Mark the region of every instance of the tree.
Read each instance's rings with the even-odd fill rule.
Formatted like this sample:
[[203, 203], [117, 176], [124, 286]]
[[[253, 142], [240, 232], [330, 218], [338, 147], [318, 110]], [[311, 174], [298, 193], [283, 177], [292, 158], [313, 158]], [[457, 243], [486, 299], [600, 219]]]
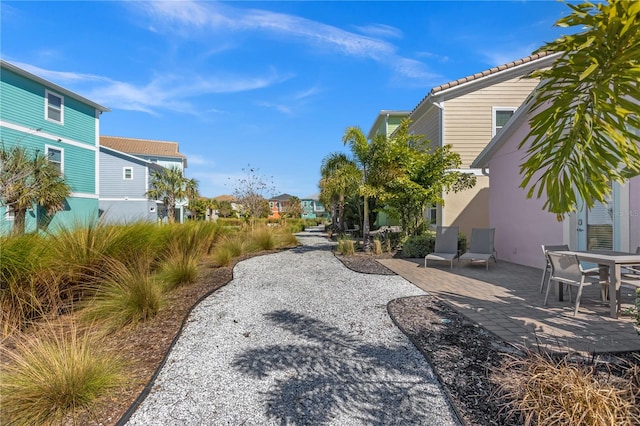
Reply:
[[268, 192], [275, 192], [272, 182], [272, 178], [268, 178], [261, 175], [258, 168], [254, 168], [249, 165], [241, 170], [245, 173], [245, 176], [237, 181], [234, 192], [234, 196], [242, 206], [243, 211], [250, 223], [252, 230], [256, 218], [267, 217], [270, 211], [268, 202], [264, 194]]
[[186, 199], [194, 199], [198, 197], [198, 180], [186, 178], [178, 167], [172, 167], [166, 168], [152, 172], [150, 185], [151, 189], [147, 191], [147, 195], [150, 199], [161, 200], [167, 211], [169, 224], [175, 222], [175, 212], [176, 204]]
[[32, 156], [27, 152], [26, 148], [16, 145], [6, 149], [3, 144], [0, 148], [0, 203], [6, 207], [13, 210], [15, 215], [13, 227], [13, 233], [18, 234], [24, 233], [26, 213], [28, 209], [37, 206], [41, 207], [48, 216], [64, 208], [64, 201], [70, 194], [70, 188], [65, 182], [58, 169], [43, 154], [38, 151]]
[[288, 201], [284, 208], [283, 213], [284, 218], [300, 218], [303, 213], [301, 200], [296, 196], [291, 196]]
[[359, 185], [361, 181], [361, 173], [354, 161], [349, 158], [345, 153], [331, 153], [322, 160], [321, 171], [321, 179], [319, 183], [320, 191], [320, 201], [331, 208], [332, 228], [336, 230], [344, 231], [344, 211], [347, 195], [353, 194], [357, 194]]
[[541, 47], [538, 52], [562, 52], [551, 69], [534, 72], [531, 76], [542, 80], [530, 103], [529, 111], [535, 114], [531, 122], [531, 131], [519, 147], [530, 141], [526, 159], [521, 165], [522, 187], [528, 189], [528, 197], [547, 195], [544, 208], [560, 217], [565, 213], [577, 210], [578, 196], [591, 208], [596, 201], [603, 202], [610, 192], [609, 181], [621, 182], [640, 173], [640, 137], [637, 133], [640, 125], [640, 2], [612, 0], [607, 3], [568, 5], [572, 10], [571, 14], [557, 21], [556, 26], [584, 28], [580, 33], [564, 36]]
[[425, 208], [433, 204], [444, 204], [443, 193], [456, 192], [473, 187], [476, 181], [474, 175], [453, 171], [461, 166], [460, 154], [452, 152], [450, 146], [439, 147], [435, 149], [430, 148], [423, 135], [413, 135], [408, 132], [410, 121], [405, 119], [390, 138], [382, 137], [375, 141], [379, 146], [374, 149], [371, 161], [370, 184], [377, 186], [376, 197], [387, 205], [386, 209], [398, 214], [403, 228], [408, 235], [418, 235], [423, 228]]
[[343, 143], [349, 146], [354, 157], [356, 163], [360, 169], [362, 178], [359, 191], [364, 200], [363, 209], [363, 247], [366, 253], [371, 250], [369, 216], [369, 197], [375, 196], [375, 185], [370, 185], [369, 174], [371, 162], [374, 154], [374, 148], [377, 142], [383, 135], [377, 135], [370, 144], [360, 127], [347, 127], [343, 136]]
[[234, 213], [231, 202], [230, 201], [222, 200], [217, 200], [214, 204], [214, 208], [217, 209], [218, 213], [219, 216], [225, 218], [230, 217]]

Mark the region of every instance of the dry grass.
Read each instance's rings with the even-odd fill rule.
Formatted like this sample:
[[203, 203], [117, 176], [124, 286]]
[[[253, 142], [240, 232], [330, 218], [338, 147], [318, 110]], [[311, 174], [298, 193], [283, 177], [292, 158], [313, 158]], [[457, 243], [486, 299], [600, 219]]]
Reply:
[[121, 363], [114, 357], [100, 351], [100, 344], [86, 332], [81, 332], [74, 325], [69, 331], [48, 324], [37, 333], [18, 339], [16, 348], [3, 354], [9, 362], [3, 366], [0, 384], [0, 397], [2, 408], [0, 415], [1, 424], [31, 425], [40, 424], [60, 424], [75, 418], [76, 412], [87, 408], [99, 397], [115, 390], [124, 383], [120, 371]]
[[380, 240], [376, 239], [374, 239], [373, 242], [373, 254], [376, 255], [381, 255], [383, 252], [382, 248], [382, 244]]
[[625, 378], [621, 380], [612, 375], [606, 375], [598, 372], [593, 364], [580, 363], [563, 358], [555, 359], [547, 354], [529, 352], [527, 356], [522, 358], [512, 358], [492, 375], [492, 379], [498, 386], [498, 394], [503, 402], [505, 409], [522, 420], [525, 425], [543, 425], [556, 424], [560, 425], [627, 426], [640, 424], [640, 370], [636, 365], [629, 368]]
[[343, 255], [347, 256], [355, 254], [355, 246], [354, 241], [347, 238], [341, 238], [339, 240], [338, 239], [337, 252]]

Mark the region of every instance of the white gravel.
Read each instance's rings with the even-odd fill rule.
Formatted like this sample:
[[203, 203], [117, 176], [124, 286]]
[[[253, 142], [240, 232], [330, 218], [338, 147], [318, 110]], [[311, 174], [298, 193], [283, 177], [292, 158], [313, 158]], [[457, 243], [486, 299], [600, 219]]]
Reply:
[[460, 424], [448, 404], [431, 368], [417, 349], [393, 324], [386, 311], [386, 304], [392, 299], [425, 293], [399, 276], [370, 275], [353, 272], [342, 265], [329, 250], [331, 244], [316, 232], [299, 234], [303, 246], [289, 251], [248, 259], [236, 265], [233, 280], [196, 307], [148, 396], [129, 420], [128, 425], [234, 425], [456, 425]]

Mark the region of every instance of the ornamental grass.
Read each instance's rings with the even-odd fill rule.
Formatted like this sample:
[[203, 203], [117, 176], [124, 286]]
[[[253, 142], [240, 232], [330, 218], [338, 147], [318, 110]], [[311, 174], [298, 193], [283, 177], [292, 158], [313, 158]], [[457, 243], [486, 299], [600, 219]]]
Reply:
[[1, 370], [0, 391], [0, 423], [7, 424], [23, 425], [76, 423], [76, 412], [89, 408], [97, 398], [115, 391], [124, 383], [124, 378], [120, 372], [122, 363], [115, 357], [100, 350], [100, 342], [86, 332], [80, 331], [74, 325], [67, 330], [46, 324], [39, 332], [23, 336], [17, 336], [15, 349], [3, 353], [4, 362]]
[[574, 425], [607, 426], [611, 425], [628, 426], [640, 424], [640, 369], [638, 365], [630, 365], [622, 378], [605, 372], [599, 371], [593, 363], [570, 361], [568, 357], [554, 358], [548, 354], [529, 352], [524, 358], [513, 357], [494, 374], [492, 379], [498, 386], [498, 394], [503, 402], [503, 406], [512, 416], [516, 416], [526, 425]]

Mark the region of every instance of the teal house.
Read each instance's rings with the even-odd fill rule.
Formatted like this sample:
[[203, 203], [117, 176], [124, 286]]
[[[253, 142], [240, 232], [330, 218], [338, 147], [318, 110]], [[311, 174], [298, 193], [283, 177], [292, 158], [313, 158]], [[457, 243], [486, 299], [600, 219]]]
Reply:
[[308, 198], [304, 198], [301, 200], [302, 212], [301, 218], [306, 219], [325, 218], [329, 216], [329, 215], [324, 206], [318, 199], [316, 196], [313, 196]]
[[[17, 145], [24, 147], [28, 152], [45, 154], [60, 170], [66, 182], [71, 188], [71, 194], [65, 202], [64, 210], [56, 213], [49, 224], [50, 228], [84, 223], [98, 219], [99, 183], [99, 131], [100, 115], [109, 109], [1, 59], [0, 62], [0, 143], [6, 148]], [[35, 205], [27, 213], [25, 228], [27, 232], [36, 230], [43, 219], [42, 211]], [[13, 226], [13, 212], [0, 204], [0, 233], [7, 233]]]

